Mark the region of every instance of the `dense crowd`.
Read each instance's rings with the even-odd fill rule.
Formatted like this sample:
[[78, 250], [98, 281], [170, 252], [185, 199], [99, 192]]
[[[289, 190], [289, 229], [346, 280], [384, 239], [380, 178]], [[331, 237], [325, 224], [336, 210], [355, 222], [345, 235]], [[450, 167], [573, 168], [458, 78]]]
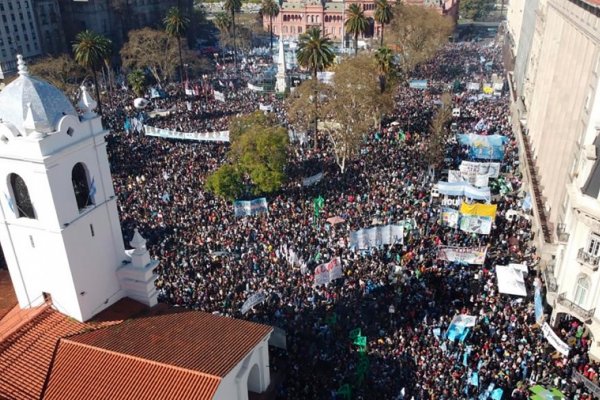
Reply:
[[[232, 204], [207, 193], [203, 188], [206, 177], [225, 160], [226, 144], [166, 140], [123, 131], [123, 122], [137, 112], [123, 105], [133, 100], [123, 93], [104, 119], [114, 132], [107, 140], [125, 238], [131, 238], [135, 226], [147, 238], [152, 254], [160, 260], [158, 286], [161, 302], [274, 325], [287, 332], [287, 351], [271, 349], [271, 367], [279, 399], [323, 399], [342, 398], [337, 389], [349, 383], [354, 399], [491, 399], [490, 387], [503, 389], [502, 399], [528, 399], [528, 388], [536, 384], [557, 387], [571, 399], [591, 399], [584, 389], [569, 378], [574, 369], [597, 382], [598, 366], [587, 358], [588, 336], [576, 320], [564, 321], [556, 331], [565, 341], [575, 338], [568, 358], [555, 352], [543, 335], [533, 312], [533, 283], [537, 278], [538, 257], [532, 242], [531, 219], [523, 209], [524, 197], [516, 141], [510, 128], [508, 95], [484, 96], [464, 90], [467, 83], [489, 81], [492, 74], [503, 74], [498, 42], [448, 44], [432, 62], [417, 67], [415, 78], [430, 80], [426, 90], [401, 87], [396, 97], [396, 109], [380, 130], [369, 133], [356, 160], [341, 175], [324, 139], [316, 149], [291, 150], [286, 187], [268, 198], [268, 214], [235, 219]], [[442, 224], [440, 200], [430, 196], [436, 181], [447, 179], [443, 170], [431, 171], [423, 160], [431, 117], [443, 91], [456, 86], [452, 101], [462, 114], [453, 120], [456, 131], [505, 135], [508, 139], [501, 171], [511, 190], [501, 193], [492, 185], [493, 202], [498, 208], [491, 235], [470, 234]], [[224, 130], [231, 115], [257, 110], [260, 102], [272, 104], [285, 125], [285, 116], [277, 99], [261, 95], [244, 88], [249, 76], [240, 76], [223, 103], [207, 96], [199, 99], [171, 96], [159, 105], [177, 109], [171, 115], [152, 119], [157, 126], [184, 131]], [[370, 249], [351, 249], [348, 240], [351, 230], [401, 222], [406, 225], [403, 242]], [[528, 264], [527, 299], [498, 293], [495, 266], [512, 262]], [[439, 246], [487, 246], [487, 256], [484, 265], [468, 265], [437, 260]], [[318, 265], [340, 256], [345, 276], [325, 286], [313, 286], [313, 269]], [[476, 316], [478, 321], [464, 341], [443, 339], [453, 317], [460, 314]], [[369, 364], [363, 379], [357, 378], [361, 355], [348, 336], [357, 327], [367, 339], [366, 354]], [[457, 169], [461, 160], [468, 159], [467, 149], [450, 139], [443, 169]], [[261, 291], [267, 298], [243, 316], [240, 309], [251, 294]], [[316, 171], [324, 171], [324, 178], [314, 186], [304, 187], [301, 181]], [[325, 201], [317, 218], [312, 201], [320, 195]], [[335, 215], [345, 221], [334, 225], [324, 222]]]

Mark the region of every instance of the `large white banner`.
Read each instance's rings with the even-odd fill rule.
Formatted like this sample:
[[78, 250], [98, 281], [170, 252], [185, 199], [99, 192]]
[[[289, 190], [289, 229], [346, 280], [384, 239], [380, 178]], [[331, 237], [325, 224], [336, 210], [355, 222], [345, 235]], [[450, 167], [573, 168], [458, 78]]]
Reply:
[[460, 165], [459, 168], [462, 174], [469, 176], [482, 175], [486, 175], [490, 178], [496, 178], [499, 176], [500, 168], [500, 162], [479, 162], [465, 161], [463, 160]]
[[487, 251], [487, 247], [465, 247], [443, 246], [438, 246], [438, 252], [437, 259], [452, 262], [462, 262], [470, 264], [482, 265], [485, 261]]
[[542, 326], [542, 331], [544, 336], [553, 347], [559, 352], [565, 356], [568, 356], [570, 350], [569, 346], [560, 339], [548, 324], [545, 322]]
[[263, 213], [268, 213], [268, 207], [266, 198], [263, 197], [249, 201], [234, 201], [234, 213], [235, 217], [251, 216]]
[[476, 187], [487, 187], [489, 183], [489, 175], [476, 174], [464, 173], [460, 170], [448, 170], [448, 183], [467, 182]]
[[460, 218], [459, 226], [462, 231], [470, 233], [489, 235], [492, 227], [492, 218], [487, 216], [467, 215], [463, 214]]
[[180, 132], [173, 130], [153, 127], [148, 125], [144, 125], [145, 136], [150, 136], [173, 139], [202, 141], [223, 142], [229, 142], [229, 131], [203, 132], [193, 132], [195, 133]]
[[215, 100], [222, 102], [225, 102], [225, 98], [224, 93], [215, 90], [213, 91]]
[[314, 175], [303, 179], [302, 185], [306, 187], [306, 186], [310, 186], [317, 183], [322, 179], [323, 175], [323, 173], [321, 172], [319, 173]]
[[259, 110], [262, 111], [272, 112], [273, 110], [273, 109], [272, 105], [264, 105], [261, 103], [259, 103]]
[[249, 81], [247, 85], [250, 90], [257, 91], [262, 91], [265, 89], [261, 86], [252, 85]]
[[241, 309], [241, 314], [245, 314], [251, 309], [255, 306], [265, 301], [265, 294], [262, 292], [257, 292], [250, 296], [244, 303]]
[[353, 247], [356, 249], [367, 249], [373, 247], [379, 247], [383, 245], [389, 245], [397, 243], [402, 244], [404, 235], [404, 225], [390, 224], [391, 225], [379, 226], [366, 229], [361, 229], [350, 233], [349, 247]]
[[326, 285], [336, 279], [343, 277], [341, 261], [340, 257], [336, 257], [327, 263], [321, 264], [316, 267], [314, 271], [314, 286]]
[[527, 293], [523, 275], [521, 271], [511, 266], [496, 265], [496, 272], [498, 283], [498, 290], [500, 293], [519, 296], [526, 297]]

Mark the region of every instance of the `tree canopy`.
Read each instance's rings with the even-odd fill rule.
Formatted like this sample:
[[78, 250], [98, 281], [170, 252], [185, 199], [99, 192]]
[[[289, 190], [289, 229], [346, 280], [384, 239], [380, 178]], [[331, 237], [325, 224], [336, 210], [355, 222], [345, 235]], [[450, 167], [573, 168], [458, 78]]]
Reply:
[[434, 10], [427, 8], [400, 3], [395, 5], [393, 9], [394, 17], [391, 22], [385, 42], [389, 44], [390, 48], [399, 55], [399, 69], [405, 79], [415, 66], [431, 59], [446, 42], [453, 29], [453, 21], [447, 17], [441, 15]]
[[206, 180], [206, 188], [210, 191], [229, 200], [236, 198], [245, 193], [244, 183], [248, 182], [251, 187], [250, 192], [255, 195], [272, 193], [280, 189], [285, 179], [285, 169], [287, 164], [288, 136], [285, 129], [277, 124], [276, 119], [259, 112], [234, 118], [230, 124], [230, 135], [231, 147], [228, 153], [228, 163], [222, 166]]
[[377, 63], [374, 57], [364, 54], [344, 61], [335, 68], [332, 91], [325, 106], [326, 116], [323, 126], [332, 144], [335, 159], [342, 173], [344, 172], [348, 161], [354, 158], [359, 154], [360, 146], [367, 134], [379, 126], [382, 117], [393, 109], [393, 89], [389, 86], [382, 92], [378, 82], [379, 78]]
[[38, 76], [46, 80], [58, 88], [62, 91], [69, 92], [76, 90], [86, 76], [86, 72], [84, 68], [77, 64], [73, 58], [65, 54], [54, 57], [45, 57], [34, 63], [29, 65], [32, 75]]

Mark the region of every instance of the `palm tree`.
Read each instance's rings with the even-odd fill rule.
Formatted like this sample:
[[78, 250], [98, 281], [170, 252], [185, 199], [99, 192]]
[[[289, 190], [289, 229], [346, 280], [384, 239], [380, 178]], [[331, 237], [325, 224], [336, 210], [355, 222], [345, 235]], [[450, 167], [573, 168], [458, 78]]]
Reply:
[[131, 85], [132, 89], [137, 96], [140, 97], [142, 96], [146, 89], [147, 84], [146, 81], [146, 77], [144, 73], [141, 69], [136, 69], [128, 74], [127, 77], [128, 83]]
[[234, 53], [234, 65], [237, 70], [237, 57], [236, 38], [235, 15], [235, 13], [241, 11], [241, 0], [225, 0], [224, 9], [231, 13], [232, 27], [233, 43]]
[[393, 17], [392, 7], [390, 5], [387, 0], [376, 0], [376, 8], [374, 16], [375, 20], [381, 25], [380, 42], [380, 46], [383, 46], [384, 34], [384, 26], [390, 23]]
[[315, 110], [315, 119], [314, 123], [315, 139], [315, 148], [317, 139], [318, 113], [317, 72], [327, 68], [333, 64], [335, 56], [333, 52], [333, 45], [331, 39], [326, 35], [322, 36], [319, 28], [311, 28], [299, 36], [298, 43], [298, 48], [296, 52], [297, 61], [299, 65], [311, 71], [315, 86], [314, 98]]
[[263, 0], [262, 5], [261, 12], [263, 16], [269, 16], [270, 30], [269, 28], [270, 34], [270, 49], [272, 53], [273, 41], [273, 18], [278, 16], [279, 12], [279, 7], [274, 0]]
[[99, 34], [89, 30], [84, 30], [76, 35], [75, 41], [72, 45], [72, 49], [75, 57], [75, 61], [83, 67], [89, 69], [92, 73], [94, 82], [96, 97], [98, 104], [98, 112], [102, 115], [102, 109], [97, 77], [97, 72], [102, 66], [105, 59], [107, 58], [111, 51], [112, 44], [111, 40]]
[[377, 62], [379, 74], [379, 80], [381, 94], [385, 91], [386, 87], [387, 79], [392, 71], [393, 65], [393, 53], [388, 47], [382, 47], [377, 50], [375, 54], [375, 58]]
[[354, 43], [355, 55], [357, 54], [358, 36], [365, 33], [368, 23], [363, 11], [358, 4], [354, 3], [349, 6], [348, 11], [348, 16], [344, 24], [346, 32], [352, 34], [354, 37]]
[[177, 7], [172, 7], [168, 10], [163, 22], [165, 26], [165, 31], [171, 36], [176, 38], [178, 46], [180, 66], [180, 79], [183, 84], [183, 78], [184, 78], [182, 50], [181, 39], [189, 25], [190, 20], [181, 13], [181, 10]]
[[299, 36], [298, 43], [298, 48], [296, 52], [297, 60], [299, 65], [311, 71], [313, 77], [315, 80], [317, 76], [317, 72], [327, 68], [332, 65], [335, 57], [333, 50], [333, 45], [331, 39], [326, 35], [322, 36], [319, 28], [311, 28]]

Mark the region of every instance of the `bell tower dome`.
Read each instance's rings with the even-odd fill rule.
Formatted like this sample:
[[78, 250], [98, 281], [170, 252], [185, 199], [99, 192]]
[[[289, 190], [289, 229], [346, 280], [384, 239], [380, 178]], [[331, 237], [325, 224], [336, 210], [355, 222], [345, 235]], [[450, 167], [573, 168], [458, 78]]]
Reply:
[[[96, 103], [83, 86], [78, 108], [83, 112], [80, 117], [66, 95], [45, 81], [30, 76], [23, 59], [18, 56], [19, 77], [0, 92], [0, 191], [0, 239], [19, 304], [23, 308], [40, 305], [50, 294], [54, 306], [57, 310], [80, 321], [89, 319], [127, 294], [120, 283], [117, 270], [130, 263], [131, 257], [125, 253], [104, 137], [108, 132], [103, 129], [100, 118], [94, 111]], [[156, 304], [156, 296], [152, 295], [146, 299], [149, 305]]]

